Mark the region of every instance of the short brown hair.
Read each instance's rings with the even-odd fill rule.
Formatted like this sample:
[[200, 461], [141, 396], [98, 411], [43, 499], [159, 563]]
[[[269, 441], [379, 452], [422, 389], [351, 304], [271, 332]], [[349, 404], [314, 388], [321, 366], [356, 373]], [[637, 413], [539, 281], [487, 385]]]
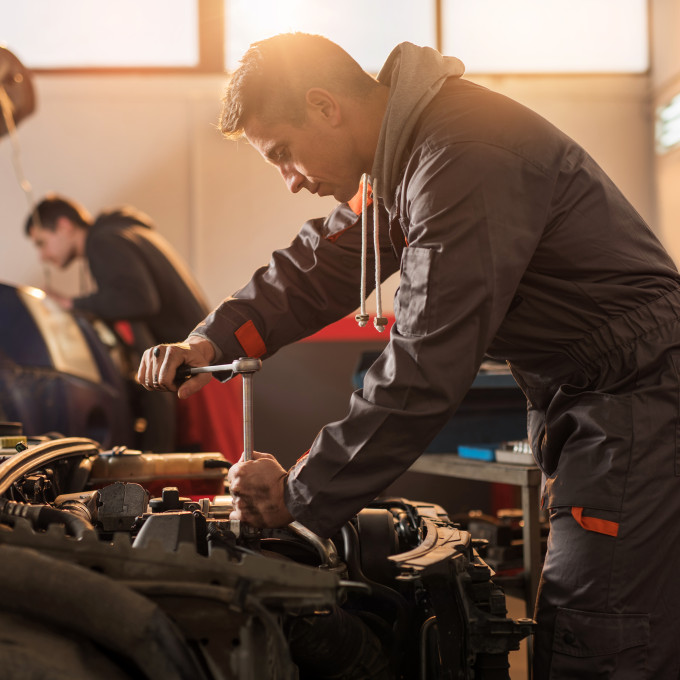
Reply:
[[244, 127], [250, 117], [255, 116], [269, 122], [286, 122], [300, 126], [305, 120], [305, 94], [310, 88], [320, 87], [336, 93], [362, 98], [379, 84], [342, 48], [323, 36], [296, 32], [278, 35], [252, 44], [243, 57], [237, 70], [233, 73], [223, 99], [223, 107], [219, 123], [221, 131], [227, 138], [236, 139], [242, 137]]
[[38, 225], [42, 228], [55, 232], [57, 219], [65, 216], [80, 228], [89, 228], [92, 222], [92, 218], [84, 207], [75, 201], [54, 193], [47, 195], [41, 202], [36, 205], [26, 219], [24, 227], [26, 235], [30, 235], [30, 230], [34, 225]]

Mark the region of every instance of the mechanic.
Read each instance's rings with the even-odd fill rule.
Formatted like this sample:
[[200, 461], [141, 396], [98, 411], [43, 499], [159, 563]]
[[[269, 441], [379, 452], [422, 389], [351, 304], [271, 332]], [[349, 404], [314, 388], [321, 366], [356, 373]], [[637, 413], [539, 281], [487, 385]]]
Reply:
[[[319, 36], [287, 33], [252, 45], [231, 79], [224, 99], [221, 127], [227, 138], [243, 136], [281, 173], [289, 189], [351, 200], [365, 172], [379, 200], [373, 203], [381, 233], [387, 232], [399, 260], [400, 280], [389, 344], [365, 377], [363, 388], [352, 395], [347, 417], [322, 429], [308, 453], [286, 472], [271, 454], [258, 454], [230, 469], [233, 517], [258, 526], [276, 526], [295, 519], [322, 536], [329, 536], [412, 464], [454, 412], [471, 385], [485, 355], [508, 362], [528, 401], [528, 429], [534, 455], [545, 475], [542, 504], [549, 511], [551, 531], [536, 609], [534, 678], [679, 678], [680, 650], [675, 639], [680, 617], [680, 521], [680, 274], [658, 240], [604, 172], [578, 144], [526, 107], [461, 78], [461, 61], [409, 43], [398, 44], [375, 80], [339, 47]], [[146, 350], [137, 377], [149, 389], [177, 390], [172, 381], [179, 364], [206, 365], [249, 355], [268, 357], [280, 348], [343, 316], [356, 306], [353, 290], [362, 269], [358, 219], [344, 202], [325, 220], [309, 221], [289, 248], [275, 253], [269, 267], [256, 272], [248, 285], [218, 306], [183, 342]], [[178, 396], [186, 397], [210, 379], [202, 374], [181, 385]], [[385, 257], [381, 276], [395, 268]]]
[[96, 292], [76, 297], [67, 297], [52, 290], [45, 291], [64, 309], [86, 312], [108, 321], [126, 320], [143, 322], [136, 327], [140, 336], [133, 343], [142, 351], [150, 344], [168, 342], [184, 336], [207, 314], [208, 308], [201, 291], [184, 263], [155, 229], [149, 217], [132, 208], [124, 207], [105, 212], [93, 219], [82, 206], [70, 199], [52, 193], [42, 200], [26, 220], [25, 231], [38, 250], [42, 261], [64, 269], [77, 258], [86, 258], [97, 288]]
[[[209, 309], [195, 280], [182, 260], [155, 228], [148, 216], [130, 207], [123, 207], [102, 213], [93, 219], [86, 209], [76, 201], [51, 193], [35, 206], [25, 223], [25, 231], [38, 250], [42, 261], [64, 269], [77, 258], [85, 258], [97, 286], [94, 292], [75, 297], [68, 297], [48, 289], [47, 294], [64, 310], [94, 315], [110, 323], [121, 339], [135, 353], [134, 366], [144, 350], [149, 344], [168, 342], [186, 335], [207, 313]], [[148, 423], [140, 445], [158, 452], [177, 451], [177, 433], [175, 425], [176, 401], [167, 395], [141, 395], [135, 390], [131, 395], [134, 411], [139, 410]], [[178, 414], [183, 431], [190, 414], [183, 412], [190, 406], [182, 404], [184, 410]]]

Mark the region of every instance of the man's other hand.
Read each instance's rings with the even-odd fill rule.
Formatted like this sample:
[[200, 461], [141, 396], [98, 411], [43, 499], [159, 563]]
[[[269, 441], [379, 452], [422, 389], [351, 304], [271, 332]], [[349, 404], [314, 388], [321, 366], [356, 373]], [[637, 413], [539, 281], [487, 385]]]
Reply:
[[284, 488], [286, 471], [271, 454], [265, 453], [253, 452], [253, 459], [247, 462], [242, 459], [229, 470], [228, 479], [233, 502], [233, 510], [230, 515], [230, 519], [243, 521], [255, 527], [278, 527], [287, 525], [294, 519], [286, 507], [284, 501]]
[[175, 383], [176, 372], [180, 366], [187, 365], [191, 367], [198, 367], [210, 365], [214, 358], [215, 352], [213, 345], [206, 339], [191, 335], [185, 342], [179, 343], [158, 345], [145, 350], [141, 360], [137, 375], [137, 382], [148, 390], [167, 391], [177, 392], [179, 398], [185, 398], [198, 391], [210, 381], [211, 374], [200, 374], [192, 377], [180, 385]]
[[46, 289], [45, 292], [49, 299], [55, 302], [62, 310], [69, 311], [73, 311], [73, 299], [69, 297], [63, 295], [51, 289]]

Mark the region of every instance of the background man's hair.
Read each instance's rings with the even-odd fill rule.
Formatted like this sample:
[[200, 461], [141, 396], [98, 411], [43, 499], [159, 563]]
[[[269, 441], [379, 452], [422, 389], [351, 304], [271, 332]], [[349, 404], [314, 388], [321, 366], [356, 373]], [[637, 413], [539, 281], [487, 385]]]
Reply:
[[75, 201], [66, 198], [57, 194], [48, 194], [41, 202], [36, 205], [31, 213], [27, 218], [25, 224], [25, 233], [29, 236], [31, 227], [38, 221], [42, 228], [52, 231], [56, 230], [56, 222], [58, 218], [65, 217], [81, 228], [88, 228], [91, 224], [91, 217], [85, 208]]
[[303, 33], [289, 33], [278, 35], [252, 44], [241, 60], [226, 89], [219, 125], [222, 132], [227, 138], [238, 139], [243, 135], [243, 129], [252, 115], [267, 123], [280, 122], [301, 125], [305, 119], [305, 94], [310, 88], [319, 87], [334, 93], [359, 98], [365, 97], [378, 83], [348, 53], [335, 43], [322, 36]]

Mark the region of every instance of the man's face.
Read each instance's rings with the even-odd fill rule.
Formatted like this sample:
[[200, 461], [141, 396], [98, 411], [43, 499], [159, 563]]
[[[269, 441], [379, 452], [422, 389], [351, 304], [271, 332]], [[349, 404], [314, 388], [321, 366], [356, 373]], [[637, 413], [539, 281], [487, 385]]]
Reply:
[[42, 262], [53, 264], [60, 268], [65, 268], [76, 257], [75, 228], [66, 218], [59, 218], [56, 223], [54, 231], [34, 225], [30, 228], [29, 237], [36, 247], [39, 253]]
[[249, 142], [267, 161], [277, 167], [290, 191], [296, 193], [303, 189], [320, 196], [332, 195], [337, 201], [348, 201], [356, 194], [362, 173], [351, 139], [340, 129], [333, 127], [314, 117], [308, 118], [301, 127], [287, 123], [264, 124], [252, 118], [246, 125], [244, 131]]

